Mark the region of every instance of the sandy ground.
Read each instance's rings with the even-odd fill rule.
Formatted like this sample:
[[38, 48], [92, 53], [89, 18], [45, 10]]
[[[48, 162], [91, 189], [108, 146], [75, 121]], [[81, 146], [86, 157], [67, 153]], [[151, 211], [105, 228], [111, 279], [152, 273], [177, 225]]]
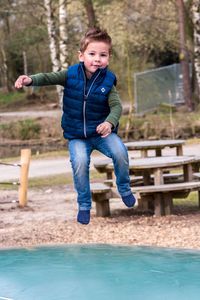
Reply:
[[53, 188], [36, 190], [32, 189], [28, 193], [29, 202], [26, 208], [19, 208], [16, 202], [17, 198], [17, 191], [1, 191], [0, 212], [0, 248], [20, 247], [24, 247], [28, 248], [40, 245], [61, 244], [94, 244], [115, 244], [138, 245], [177, 248], [194, 249], [200, 249], [200, 241], [199, 237], [200, 227], [200, 212], [197, 207], [176, 208], [174, 215], [163, 217], [155, 217], [147, 213], [146, 214], [139, 212], [135, 209], [127, 209], [119, 199], [113, 199], [111, 202], [111, 217], [107, 218], [95, 217], [95, 205], [93, 205], [91, 220], [90, 225], [81, 225], [76, 222], [76, 215], [77, 211], [76, 202], [76, 195], [73, 190], [72, 186], [58, 186]]

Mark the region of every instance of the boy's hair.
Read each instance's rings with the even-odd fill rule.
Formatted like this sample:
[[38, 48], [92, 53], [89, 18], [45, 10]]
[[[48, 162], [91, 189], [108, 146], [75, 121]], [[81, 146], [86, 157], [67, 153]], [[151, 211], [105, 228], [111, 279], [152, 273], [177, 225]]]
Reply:
[[109, 45], [109, 53], [111, 53], [112, 47], [112, 40], [110, 36], [109, 35], [106, 30], [100, 29], [99, 27], [95, 27], [93, 28], [89, 28], [82, 39], [81, 38], [80, 47], [80, 51], [83, 52], [85, 51], [89, 43], [94, 42], [98, 42], [96, 41], [103, 42]]

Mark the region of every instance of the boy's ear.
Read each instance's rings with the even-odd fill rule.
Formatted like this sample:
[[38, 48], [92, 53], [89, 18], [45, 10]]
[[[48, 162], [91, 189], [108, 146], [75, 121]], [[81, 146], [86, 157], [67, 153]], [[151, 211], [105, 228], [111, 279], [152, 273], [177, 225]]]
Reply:
[[80, 62], [83, 62], [83, 55], [81, 51], [78, 51], [78, 57]]

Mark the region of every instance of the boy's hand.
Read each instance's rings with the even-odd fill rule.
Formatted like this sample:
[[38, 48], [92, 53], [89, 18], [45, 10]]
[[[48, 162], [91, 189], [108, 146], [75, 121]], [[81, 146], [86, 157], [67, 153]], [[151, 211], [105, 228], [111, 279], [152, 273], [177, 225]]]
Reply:
[[28, 85], [32, 83], [32, 79], [28, 76], [26, 75], [23, 75], [19, 76], [15, 83], [15, 88], [18, 89], [22, 88], [24, 86]]
[[107, 136], [111, 133], [112, 129], [112, 124], [106, 121], [102, 123], [97, 126], [96, 130], [99, 135], [100, 133], [103, 138]]

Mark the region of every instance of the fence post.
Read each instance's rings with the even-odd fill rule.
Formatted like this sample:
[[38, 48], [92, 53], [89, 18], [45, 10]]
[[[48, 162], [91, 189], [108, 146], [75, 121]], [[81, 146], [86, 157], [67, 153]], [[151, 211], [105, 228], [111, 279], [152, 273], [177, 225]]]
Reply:
[[28, 175], [30, 162], [31, 154], [31, 150], [29, 149], [22, 149], [21, 152], [21, 160], [20, 177], [19, 196], [19, 206], [22, 207], [26, 206], [27, 202], [27, 198], [28, 182]]

